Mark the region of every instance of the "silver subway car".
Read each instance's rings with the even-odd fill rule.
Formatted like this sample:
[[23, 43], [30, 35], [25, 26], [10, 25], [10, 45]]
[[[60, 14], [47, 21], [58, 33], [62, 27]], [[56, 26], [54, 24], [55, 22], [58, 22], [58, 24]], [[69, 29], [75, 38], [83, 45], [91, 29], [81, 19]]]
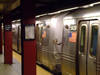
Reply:
[[13, 45], [12, 43], [12, 49], [19, 53], [21, 53], [21, 25], [20, 20], [21, 19], [12, 21], [12, 41]]
[[62, 35], [63, 23], [63, 19], [66, 13], [62, 13], [62, 14], [53, 15], [51, 16], [47, 16], [39, 18], [37, 18], [36, 23], [36, 29], [37, 33], [36, 31], [37, 36], [36, 40], [37, 50], [37, 63], [41, 64], [47, 67], [48, 67], [48, 69], [52, 72], [57, 74], [58, 73], [61, 71], [61, 45], [57, 46], [53, 41], [60, 42], [58, 43], [62, 42]]
[[[37, 63], [44, 66], [57, 75], [57, 73], [58, 75], [61, 71], [62, 75], [100, 75], [100, 49], [99, 51], [100, 47], [99, 48], [100, 42], [100, 5], [94, 5], [93, 7], [85, 8], [80, 7], [74, 10], [54, 15], [48, 15], [43, 17], [37, 18], [36, 19], [36, 43], [37, 59]], [[20, 53], [21, 53], [21, 32], [20, 21], [15, 21], [12, 26], [13, 38], [13, 49]]]
[[66, 16], [64, 19], [63, 38], [62, 51], [62, 60], [61, 65], [62, 75], [100, 75], [100, 45], [99, 47], [100, 43], [100, 5], [95, 5], [95, 6], [87, 8], [80, 8], [76, 10], [70, 11], [70, 13], [66, 15]]

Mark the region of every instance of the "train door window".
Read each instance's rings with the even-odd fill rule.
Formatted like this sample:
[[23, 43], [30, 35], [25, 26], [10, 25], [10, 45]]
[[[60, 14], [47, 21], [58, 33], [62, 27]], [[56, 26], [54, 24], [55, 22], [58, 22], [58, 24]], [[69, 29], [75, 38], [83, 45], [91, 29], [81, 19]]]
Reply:
[[18, 34], [19, 36], [17, 37], [21, 38], [21, 26], [19, 26], [19, 30], [18, 28], [19, 32]]
[[40, 40], [40, 44], [42, 42], [42, 38], [43, 26], [41, 26], [41, 31]]
[[81, 30], [80, 35], [80, 52], [81, 54], [85, 54], [86, 42], [86, 37], [87, 29], [87, 25], [86, 24], [82, 24], [81, 27], [80, 32]]
[[38, 42], [39, 30], [39, 24], [37, 24], [37, 30], [36, 41]]
[[14, 39], [15, 35], [15, 28], [13, 28], [12, 31], [12, 36]]
[[96, 56], [97, 50], [97, 43], [98, 31], [98, 24], [92, 24], [91, 29], [91, 36], [90, 49], [90, 55], [92, 56]]

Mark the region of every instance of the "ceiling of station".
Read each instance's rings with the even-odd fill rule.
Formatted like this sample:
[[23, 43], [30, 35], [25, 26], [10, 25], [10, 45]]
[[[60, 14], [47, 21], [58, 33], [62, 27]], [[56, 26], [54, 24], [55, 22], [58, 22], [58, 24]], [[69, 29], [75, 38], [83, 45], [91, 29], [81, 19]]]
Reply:
[[[71, 8], [72, 7], [84, 5], [89, 4], [94, 2], [98, 2], [100, 0], [35, 0], [35, 9], [36, 15], [44, 14], [45, 13], [49, 13], [57, 11], [64, 9]], [[11, 5], [15, 2], [19, 0], [0, 0], [0, 15]], [[16, 14], [18, 18], [19, 17], [21, 12], [20, 11], [20, 6], [17, 7], [17, 8], [12, 11], [12, 14], [16, 16]]]
[[17, 0], [0, 0], [0, 15], [11, 5]]
[[36, 15], [43, 14], [43, 13], [52, 12], [60, 10], [69, 8], [73, 7], [78, 6], [89, 4], [91, 3], [100, 1], [100, 0], [36, 0], [35, 6], [36, 8]]

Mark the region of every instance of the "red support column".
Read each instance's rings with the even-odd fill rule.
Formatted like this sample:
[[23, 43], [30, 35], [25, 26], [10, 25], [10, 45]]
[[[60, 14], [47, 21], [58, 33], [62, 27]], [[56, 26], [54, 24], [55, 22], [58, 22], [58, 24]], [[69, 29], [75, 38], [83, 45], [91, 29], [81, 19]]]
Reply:
[[4, 63], [7, 64], [12, 64], [12, 23], [11, 14], [4, 14]]
[[25, 32], [24, 27], [25, 29], [25, 25], [27, 25], [34, 24], [35, 26], [35, 0], [21, 0], [21, 13], [22, 11], [21, 18], [21, 28], [22, 32], [21, 30], [22, 34], [21, 36], [22, 40], [22, 75], [36, 75], [36, 40], [25, 40], [24, 37], [25, 33], [24, 35]]
[[3, 43], [2, 38], [2, 22], [0, 20], [0, 53], [1, 55], [3, 51], [2, 50], [2, 41]]

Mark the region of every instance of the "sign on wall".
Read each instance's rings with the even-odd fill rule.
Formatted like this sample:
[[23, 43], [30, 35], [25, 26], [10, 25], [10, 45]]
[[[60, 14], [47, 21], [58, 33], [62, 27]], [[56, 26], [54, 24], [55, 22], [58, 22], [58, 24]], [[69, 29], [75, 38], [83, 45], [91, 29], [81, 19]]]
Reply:
[[42, 38], [45, 38], [46, 36], [46, 31], [43, 31], [42, 34]]
[[77, 36], [76, 32], [71, 32], [73, 33], [69, 33], [69, 42], [71, 42], [76, 43], [76, 36]]
[[6, 26], [5, 24], [5, 31], [11, 31], [12, 25], [11, 24], [7, 24]]
[[77, 26], [75, 25], [70, 25], [70, 31], [76, 31], [77, 30]]
[[28, 25], [29, 24], [25, 25], [25, 40], [34, 40], [35, 38], [35, 28], [34, 24], [30, 24]]

